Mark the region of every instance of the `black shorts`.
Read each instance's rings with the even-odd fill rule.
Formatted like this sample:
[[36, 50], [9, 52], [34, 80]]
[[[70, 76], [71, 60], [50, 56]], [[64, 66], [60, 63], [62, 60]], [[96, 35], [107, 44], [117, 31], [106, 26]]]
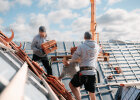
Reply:
[[92, 93], [96, 93], [95, 92], [96, 78], [95, 75], [80, 75], [81, 74], [79, 72], [75, 74], [71, 81], [71, 83], [74, 87], [78, 87], [83, 85], [84, 83], [85, 90], [86, 90]]

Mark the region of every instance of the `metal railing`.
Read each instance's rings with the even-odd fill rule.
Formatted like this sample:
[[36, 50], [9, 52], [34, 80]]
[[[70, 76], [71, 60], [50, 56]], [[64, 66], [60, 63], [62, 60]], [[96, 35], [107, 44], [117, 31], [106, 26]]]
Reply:
[[28, 68], [26, 63], [25, 62], [21, 68], [14, 77], [8, 85], [3, 91], [0, 96], [0, 100], [23, 100], [24, 98], [24, 89], [27, 78], [27, 76]]

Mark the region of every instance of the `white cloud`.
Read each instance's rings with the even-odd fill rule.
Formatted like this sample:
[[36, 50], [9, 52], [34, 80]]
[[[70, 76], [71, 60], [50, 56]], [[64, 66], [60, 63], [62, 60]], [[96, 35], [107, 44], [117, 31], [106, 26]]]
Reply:
[[140, 14], [138, 9], [136, 12], [136, 10], [129, 12], [125, 10], [121, 9], [109, 9], [109, 10], [105, 12], [105, 13], [100, 16], [97, 17], [98, 28], [97, 32], [101, 33], [100, 34], [100, 38], [103, 39], [107, 40], [111, 39], [126, 40], [136, 40], [140, 39], [139, 35], [140, 33], [140, 29], [138, 25], [140, 24]]
[[53, 11], [48, 14], [48, 20], [52, 23], [60, 23], [65, 19], [72, 19], [78, 16], [78, 14], [76, 13], [72, 13], [72, 11], [70, 10], [64, 9], [60, 9], [62, 10]]
[[66, 26], [62, 24], [61, 23], [59, 27], [62, 29], [66, 28], [64, 27]]
[[79, 40], [79, 41], [84, 39], [84, 33], [88, 31], [90, 31], [90, 27], [91, 19], [90, 18], [85, 16], [80, 16], [82, 17], [79, 17], [72, 23], [71, 28], [72, 29], [71, 38], [73, 38], [73, 40]]
[[125, 17], [129, 17], [127, 15], [127, 11], [120, 9], [110, 9], [108, 10], [103, 14], [97, 17], [98, 19], [97, 20], [99, 24], [119, 24], [123, 23], [123, 21], [127, 18]]
[[[47, 28], [48, 36], [52, 38], [50, 39], [62, 40], [60, 41], [73, 40], [81, 40], [83, 39], [83, 35], [85, 31], [90, 31], [90, 9], [92, 9], [88, 6], [90, 2], [90, 0], [76, 0], [78, 1], [73, 0], [59, 0], [59, 4], [62, 1], [60, 5], [63, 9], [59, 8], [61, 9], [55, 8], [58, 10], [54, 10], [47, 14], [49, 15], [41, 14], [34, 14], [28, 15], [28, 17], [29, 21], [27, 22], [26, 18], [21, 16], [17, 17], [15, 22], [11, 24], [9, 29], [13, 28], [16, 34], [15, 36], [16, 40], [29, 40], [31, 41], [34, 36], [38, 33], [38, 29], [41, 24]], [[100, 34], [100, 39], [103, 40], [117, 39], [121, 40], [125, 39], [126, 40], [130, 39], [131, 40], [140, 39], [139, 34], [140, 34], [140, 30], [139, 26], [140, 22], [140, 9], [136, 9], [133, 11], [129, 12], [125, 10], [121, 9], [110, 9], [106, 11], [106, 12], [99, 16], [97, 16], [97, 21], [98, 27], [97, 25], [97, 30]], [[53, 3], [53, 1], [49, 0], [40, 0], [40, 5], [44, 6], [44, 5]], [[83, 8], [86, 7], [86, 10], [83, 10], [83, 15], [79, 15], [73, 10], [71, 9], [79, 9]], [[57, 24], [59, 25], [57, 29], [55, 30], [50, 30], [50, 23], [53, 27], [53, 24]], [[66, 21], [69, 20], [75, 20], [69, 25], [63, 24], [64, 20]], [[33, 3], [32, 2], [28, 4], [18, 2], [21, 4], [27, 5], [31, 5]], [[0, 24], [2, 24], [4, 20], [0, 18]], [[5, 29], [1, 26], [0, 25], [1, 29]], [[113, 4], [115, 2], [113, 2], [109, 4]], [[99, 3], [99, 1], [101, 2], [102, 1], [98, 0]], [[31, 1], [33, 0], [28, 0]], [[84, 1], [82, 2], [79, 1]], [[4, 10], [7, 11], [9, 10]], [[7, 29], [9, 28], [4, 28]]]
[[[67, 30], [63, 32], [62, 32], [58, 30], [52, 30], [50, 31], [50, 35], [51, 39], [56, 39], [58, 41], [80, 41], [84, 39], [84, 37], [83, 39], [85, 31], [90, 31], [90, 18], [84, 17], [79, 17], [73, 21], [71, 25], [65, 26], [64, 27], [69, 27], [70, 29], [71, 30]], [[63, 26], [61, 27], [63, 28]]]
[[7, 0], [0, 0], [0, 5], [1, 9], [0, 7], [0, 12], [4, 13], [5, 12], [9, 10], [10, 8], [10, 2]]
[[17, 17], [15, 22], [9, 25], [9, 27], [2, 28], [5, 30], [2, 30], [8, 32], [10, 28], [11, 29], [12, 28], [14, 30], [15, 34], [15, 38], [18, 42], [18, 40], [22, 41], [20, 40], [25, 41], [31, 41], [36, 34], [38, 34], [38, 30], [39, 26], [43, 26], [42, 25], [46, 27], [48, 32], [49, 30], [49, 25], [47, 20], [47, 16], [43, 14], [37, 14], [39, 15], [33, 14], [32, 14], [28, 16], [30, 20], [29, 21], [27, 24], [26, 19], [27, 18], [20, 16]]
[[30, 6], [32, 4], [32, 0], [16, 0], [14, 1], [20, 4]]
[[61, 28], [65, 28], [69, 27], [69, 30], [64, 31], [62, 32], [59, 30], [50, 30], [49, 33], [50, 39], [54, 39], [58, 41], [80, 41], [84, 39], [83, 36], [84, 38], [84, 32], [86, 31], [90, 31], [90, 18], [86, 17], [79, 17], [73, 21], [71, 25], [63, 26], [65, 25], [61, 24], [60, 25]]
[[[63, 25], [62, 21], [65, 19], [73, 18], [73, 14], [69, 9], [68, 14], [64, 12], [68, 12], [66, 11], [64, 11], [60, 10], [61, 11], [52, 12], [52, 15], [50, 12], [49, 18], [47, 15], [41, 14], [35, 15], [37, 14], [31, 14], [29, 20], [29, 22], [27, 23], [25, 18], [21, 16], [17, 17], [16, 22], [10, 25], [11, 28], [13, 28], [16, 34], [16, 40], [29, 40], [31, 41], [34, 36], [38, 33], [38, 27], [41, 25], [45, 26], [47, 29], [48, 36], [52, 39], [54, 39], [58, 41], [81, 40], [83, 39], [83, 35], [85, 31], [90, 31], [90, 17], [84, 16], [79, 17], [75, 17], [75, 19], [72, 23], [71, 25]], [[140, 34], [140, 30], [139, 26], [140, 22], [140, 9], [137, 9], [133, 11], [129, 12], [125, 10], [121, 9], [110, 9], [103, 14], [99, 16], [97, 16], [97, 24], [98, 24], [96, 33], [97, 32], [101, 33], [100, 34], [100, 40], [108, 40], [112, 39], [125, 40], [136, 40], [140, 39], [139, 34]], [[59, 23], [61, 29], [65, 29], [65, 28], [69, 27], [69, 29], [65, 31], [62, 32], [61, 30], [51, 30], [49, 29], [50, 23], [53, 25], [52, 23]], [[59, 13], [62, 12], [64, 13]]]
[[13, 29], [15, 34], [15, 38], [14, 39], [18, 40], [16, 41], [23, 40], [28, 40], [29, 39], [31, 35], [30, 34], [29, 25], [25, 23], [25, 19], [22, 17], [18, 17], [16, 21], [13, 23], [8, 26], [10, 27], [6, 27], [5, 30], [5, 31], [9, 32], [7, 31], [11, 31], [8, 29]]
[[29, 25], [34, 28], [37, 28], [42, 25], [46, 27], [50, 26], [49, 25], [47, 17], [45, 14], [41, 14], [35, 15], [37, 14], [31, 14], [30, 19]]
[[16, 18], [16, 22], [19, 23], [25, 23], [26, 21], [23, 16], [20, 16]]
[[137, 9], [133, 10], [133, 12], [138, 13], [140, 13], [140, 9]]
[[71, 35], [72, 32], [70, 31], [66, 31], [62, 33], [62, 32], [57, 30], [53, 30], [51, 31], [50, 31], [48, 35], [50, 38], [51, 39], [58, 41], [65, 41], [63, 40], [68, 41], [74, 40], [73, 39]]
[[25, 5], [30, 6], [32, 4], [32, 0], [12, 0], [14, 1], [6, 0], [0, 0], [0, 5], [1, 9], [0, 7], [0, 12], [5, 13], [10, 10], [11, 7], [16, 5], [16, 3], [18, 3], [22, 5]]
[[1, 17], [0, 20], [0, 26], [3, 22], [3, 19]]
[[48, 4], [52, 4], [55, 0], [39, 0], [39, 6], [43, 6]]
[[89, 7], [85, 9], [82, 11], [82, 16], [90, 17], [91, 15], [91, 7]]
[[3, 26], [2, 25], [4, 21], [1, 17], [0, 20], [0, 32], [3, 28]]
[[80, 9], [86, 7], [90, 4], [90, 0], [59, 0], [59, 7], [64, 9], [65, 8], [78, 9]]
[[79, 30], [79, 32], [84, 31], [82, 32], [87, 31], [91, 30], [90, 29], [90, 18], [86, 17], [80, 17], [74, 21], [71, 26], [73, 31], [77, 32], [76, 31], [78, 32]]
[[[78, 9], [85, 8], [89, 6], [90, 6], [90, 0], [40, 0], [39, 5], [39, 6], [43, 6], [44, 8], [44, 10], [48, 10], [48, 5], [50, 9], [70, 9], [70, 10], [74, 9]], [[96, 0], [96, 4], [101, 4], [101, 0]]]
[[96, 0], [96, 4], [101, 4], [101, 0]]
[[111, 5], [112, 5], [121, 1], [123, 0], [108, 0], [108, 4]]

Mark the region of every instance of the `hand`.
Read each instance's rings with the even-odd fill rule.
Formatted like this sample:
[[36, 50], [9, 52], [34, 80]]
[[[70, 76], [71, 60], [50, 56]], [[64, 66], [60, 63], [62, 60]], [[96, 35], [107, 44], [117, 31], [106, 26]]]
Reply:
[[81, 61], [80, 57], [79, 60], [78, 58], [76, 62], [80, 63], [79, 62]]
[[58, 80], [61, 81], [62, 77], [58, 77]]
[[67, 66], [70, 64], [70, 61], [66, 61], [68, 60], [64, 61], [63, 62], [63, 63], [66, 67]]

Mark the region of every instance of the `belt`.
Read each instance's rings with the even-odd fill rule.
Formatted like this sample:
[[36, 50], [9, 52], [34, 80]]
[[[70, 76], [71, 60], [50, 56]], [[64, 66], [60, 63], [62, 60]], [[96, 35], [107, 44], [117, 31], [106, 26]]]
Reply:
[[84, 67], [80, 67], [80, 71], [88, 70], [92, 70], [96, 68], [93, 67], [85, 66]]

